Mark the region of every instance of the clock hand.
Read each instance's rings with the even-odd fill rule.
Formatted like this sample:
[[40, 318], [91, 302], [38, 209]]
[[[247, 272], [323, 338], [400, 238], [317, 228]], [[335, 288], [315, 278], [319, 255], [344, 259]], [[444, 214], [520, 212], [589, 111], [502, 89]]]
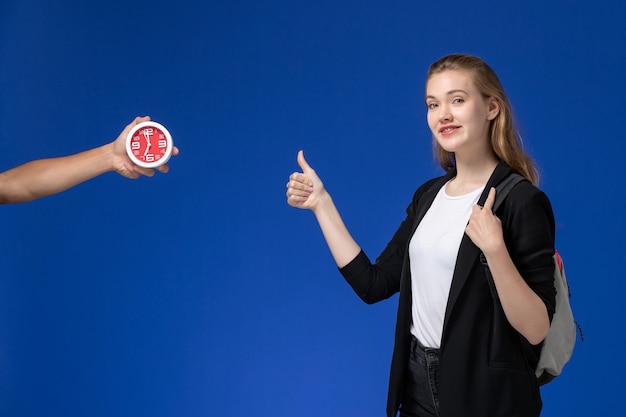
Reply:
[[144, 137], [146, 141], [147, 145], [144, 154], [145, 157], [149, 151], [151, 147], [150, 136], [149, 132], [144, 131]]
[[146, 149], [144, 153], [144, 157], [146, 155], [151, 147], [150, 136], [153, 132], [152, 129], [144, 129], [143, 134], [146, 141], [147, 145]]

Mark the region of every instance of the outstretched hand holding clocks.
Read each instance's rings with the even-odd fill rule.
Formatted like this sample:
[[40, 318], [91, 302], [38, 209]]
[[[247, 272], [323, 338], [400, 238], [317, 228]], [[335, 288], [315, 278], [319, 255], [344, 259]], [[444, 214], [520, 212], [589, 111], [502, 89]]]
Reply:
[[61, 192], [83, 182], [109, 171], [114, 171], [127, 178], [137, 178], [142, 175], [154, 176], [154, 168], [165, 174], [170, 169], [166, 163], [171, 155], [177, 155], [179, 151], [173, 144], [168, 132], [165, 143], [161, 137], [167, 131], [160, 125], [162, 129], [151, 140], [152, 145], [144, 157], [153, 159], [152, 163], [139, 165], [139, 161], [127, 152], [127, 143], [129, 139], [129, 134], [140, 124], [146, 122], [150, 123], [150, 117], [137, 117], [134, 121], [127, 125], [117, 139], [108, 144], [69, 156], [35, 160], [11, 169], [0, 174], [0, 204], [17, 203], [25, 202]]
[[170, 134], [164, 126], [158, 123], [152, 121], [146, 120], [135, 125], [128, 133], [126, 139], [126, 152], [133, 163], [144, 168], [154, 168], [164, 166], [168, 161], [174, 150], [172, 138]]
[[128, 125], [113, 143], [114, 147], [115, 163], [113, 170], [126, 177], [135, 179], [142, 175], [154, 176], [154, 167], [164, 174], [170, 170], [167, 164], [170, 157], [178, 154], [178, 149], [174, 146], [170, 133], [160, 124], [150, 121], [150, 117], [137, 117], [132, 123]]

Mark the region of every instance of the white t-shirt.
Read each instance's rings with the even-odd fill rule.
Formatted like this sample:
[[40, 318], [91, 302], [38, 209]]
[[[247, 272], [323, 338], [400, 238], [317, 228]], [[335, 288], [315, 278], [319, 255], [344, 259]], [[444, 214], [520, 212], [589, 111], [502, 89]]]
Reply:
[[461, 241], [473, 207], [478, 201], [484, 187], [461, 196], [448, 196], [445, 184], [438, 193], [429, 209], [420, 223], [409, 244], [412, 297], [412, 319], [411, 332], [425, 347], [440, 348], [445, 313], [454, 270]]

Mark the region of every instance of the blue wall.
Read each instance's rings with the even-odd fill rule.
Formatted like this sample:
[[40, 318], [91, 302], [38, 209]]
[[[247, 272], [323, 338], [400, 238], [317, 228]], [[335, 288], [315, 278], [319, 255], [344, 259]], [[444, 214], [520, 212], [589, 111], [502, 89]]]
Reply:
[[[171, 161], [170, 174], [130, 181], [111, 172], [56, 196], [25, 204], [0, 207], [0, 415], [5, 416], [356, 416], [380, 416], [384, 412], [397, 297], [370, 307], [361, 302], [339, 275], [312, 214], [287, 206], [284, 193], [289, 174], [297, 169], [296, 152], [301, 148], [332, 194], [354, 236], [372, 258], [380, 252], [397, 227], [416, 187], [439, 172], [432, 159], [423, 98], [424, 75], [430, 62], [450, 52], [468, 52], [482, 57], [497, 71], [516, 109], [527, 148], [542, 168], [542, 187], [552, 200], [558, 224], [557, 245], [565, 259], [577, 318], [585, 329], [586, 342], [579, 343], [563, 377], [543, 389], [545, 416], [623, 415], [621, 387], [624, 274], [617, 262], [623, 258], [624, 125], [626, 7], [624, 3], [527, 1], [515, 3], [482, 0], [441, 2], [352, 0], [342, 1], [81, 1], [3, 0], [0, 4], [0, 171], [32, 159], [76, 152], [112, 141], [136, 115], [149, 115], [169, 128], [182, 153]], [[137, 218], [152, 226], [138, 229]]]

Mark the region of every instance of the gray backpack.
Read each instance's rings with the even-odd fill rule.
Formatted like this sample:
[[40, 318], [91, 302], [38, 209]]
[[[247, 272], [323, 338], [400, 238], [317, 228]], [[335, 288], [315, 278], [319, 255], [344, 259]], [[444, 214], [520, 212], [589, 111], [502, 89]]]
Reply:
[[[570, 304], [570, 290], [566, 278], [563, 262], [559, 254], [556, 250], [553, 257], [554, 263], [554, 283], [556, 291], [556, 308], [547, 337], [543, 341], [539, 359], [535, 372], [540, 386], [550, 382], [560, 374], [564, 366], [571, 358], [576, 340], [577, 328], [583, 341], [583, 334], [579, 325], [575, 322]], [[514, 186], [525, 178], [517, 174], [511, 174], [496, 187], [496, 198], [493, 208], [494, 213]], [[481, 253], [481, 260], [484, 264], [492, 295], [496, 298], [497, 294], [491, 273], [484, 258]]]

